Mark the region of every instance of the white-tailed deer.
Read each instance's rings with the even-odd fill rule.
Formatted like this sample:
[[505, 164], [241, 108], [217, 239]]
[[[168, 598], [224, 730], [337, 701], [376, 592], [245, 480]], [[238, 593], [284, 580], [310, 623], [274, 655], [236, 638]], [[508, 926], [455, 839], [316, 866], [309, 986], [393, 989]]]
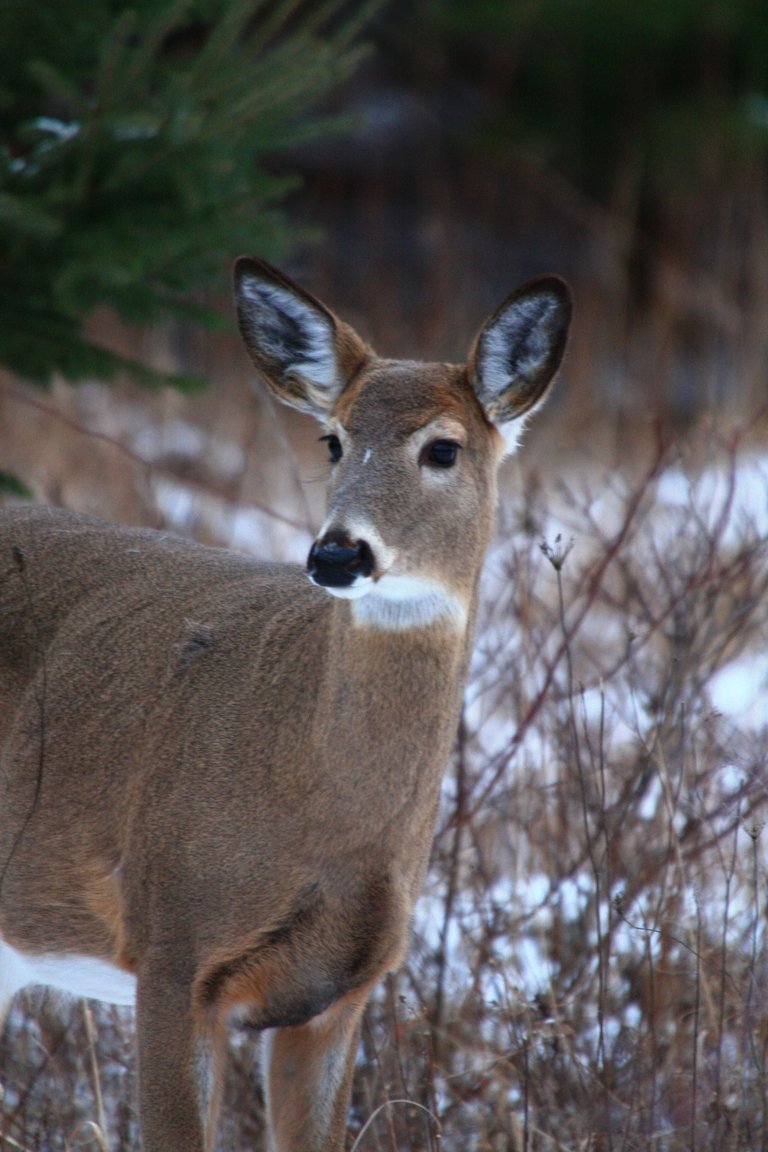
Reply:
[[335, 1152], [342, 1148], [360, 1017], [372, 987], [403, 958], [412, 910], [427, 863], [441, 782], [455, 732], [471, 642], [481, 565], [493, 524], [497, 465], [546, 391], [563, 355], [570, 315], [569, 289], [558, 278], [540, 278], [512, 294], [480, 329], [465, 366], [383, 360], [317, 300], [265, 263], [245, 257], [236, 263], [236, 297], [241, 333], [259, 372], [276, 397], [322, 421], [332, 469], [326, 519], [308, 557], [308, 574], [295, 566], [267, 564], [151, 531], [128, 529], [40, 506], [0, 513], [0, 1015], [15, 991], [33, 982], [137, 1007], [141, 1134], [146, 1152], [198, 1152], [212, 1140], [224, 1024], [238, 1015], [266, 1034], [262, 1040], [270, 1147], [275, 1152]]

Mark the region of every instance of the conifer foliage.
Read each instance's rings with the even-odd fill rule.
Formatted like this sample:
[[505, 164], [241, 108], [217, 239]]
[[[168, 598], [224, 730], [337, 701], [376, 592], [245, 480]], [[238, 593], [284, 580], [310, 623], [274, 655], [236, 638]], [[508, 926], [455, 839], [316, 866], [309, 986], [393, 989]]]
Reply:
[[275, 159], [283, 149], [339, 127], [330, 117], [307, 111], [354, 68], [362, 50], [354, 43], [368, 8], [329, 0], [149, 0], [67, 0], [67, 4], [6, 0], [0, 6], [0, 364], [25, 378], [45, 384], [56, 371], [71, 380], [108, 377], [126, 365], [147, 384], [167, 379], [143, 365], [123, 360], [87, 338], [82, 325], [96, 305], [109, 305], [128, 323], [144, 325], [174, 314], [205, 323], [216, 319], [199, 304], [201, 290], [221, 282], [227, 257], [251, 249], [279, 260], [293, 237], [280, 203], [296, 181]]

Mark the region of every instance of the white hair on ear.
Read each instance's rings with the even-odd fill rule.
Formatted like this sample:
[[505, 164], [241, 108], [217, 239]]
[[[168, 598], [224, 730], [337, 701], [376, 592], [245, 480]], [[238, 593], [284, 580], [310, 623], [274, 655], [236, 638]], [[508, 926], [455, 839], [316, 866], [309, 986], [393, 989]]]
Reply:
[[544, 294], [516, 300], [514, 306], [502, 312], [484, 334], [481, 353], [482, 365], [481, 370], [482, 390], [490, 409], [494, 398], [500, 397], [514, 381], [530, 379], [542, 370], [551, 352], [553, 322], [557, 321], [560, 311], [559, 301]]
[[337, 370], [332, 327], [323, 314], [286, 289], [252, 275], [244, 275], [240, 282], [240, 293], [253, 307], [246, 318], [254, 340], [268, 358], [280, 364], [283, 374], [300, 376], [320, 390], [334, 390], [337, 384]]
[[472, 384], [486, 415], [499, 433], [503, 456], [516, 451], [528, 419], [543, 403], [563, 354], [571, 309], [570, 294], [565, 283], [551, 276], [529, 283], [508, 299], [481, 329], [472, 366]]
[[508, 421], [495, 425], [496, 429], [500, 436], [503, 443], [502, 459], [513, 455], [519, 448], [527, 422], [527, 414], [510, 421]]

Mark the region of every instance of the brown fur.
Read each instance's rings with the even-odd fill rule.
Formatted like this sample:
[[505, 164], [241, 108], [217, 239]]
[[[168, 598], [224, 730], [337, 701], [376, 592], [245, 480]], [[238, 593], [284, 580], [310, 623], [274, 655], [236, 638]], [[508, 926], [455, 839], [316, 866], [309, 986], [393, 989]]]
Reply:
[[[94, 957], [136, 974], [141, 1120], [146, 1152], [197, 1152], [213, 1137], [224, 1021], [235, 1010], [259, 1030], [269, 1030], [265, 1076], [273, 1152], [337, 1152], [342, 1144], [359, 1021], [370, 990], [404, 956], [411, 912], [426, 866], [442, 776], [454, 734], [468, 659], [480, 567], [492, 524], [498, 438], [461, 367], [378, 361], [360, 340], [308, 294], [261, 262], [246, 261], [241, 275], [253, 277], [250, 293], [240, 289], [241, 322], [254, 359], [274, 392], [343, 428], [346, 450], [332, 481], [328, 515], [341, 525], [357, 520], [374, 525], [407, 579], [433, 580], [467, 610], [462, 624], [439, 615], [395, 628], [362, 624], [354, 604], [311, 585], [299, 567], [268, 565], [149, 531], [121, 528], [46, 507], [8, 510], [0, 518], [0, 965], [3, 941], [28, 957], [57, 954]], [[312, 343], [332, 331], [337, 382], [329, 387], [327, 374], [310, 388], [288, 360], [274, 376], [281, 349], [269, 300], [257, 300], [262, 283], [295, 311], [285, 342], [294, 358], [309, 363], [328, 352]], [[455, 469], [427, 474], [411, 446], [420, 429], [446, 414], [461, 430], [463, 448]], [[201, 1090], [195, 1068], [207, 1059], [215, 1069], [209, 1086]], [[257, 340], [262, 306], [268, 311], [264, 355]], [[556, 365], [548, 363], [536, 387], [543, 395]], [[374, 582], [393, 579], [377, 560]]]

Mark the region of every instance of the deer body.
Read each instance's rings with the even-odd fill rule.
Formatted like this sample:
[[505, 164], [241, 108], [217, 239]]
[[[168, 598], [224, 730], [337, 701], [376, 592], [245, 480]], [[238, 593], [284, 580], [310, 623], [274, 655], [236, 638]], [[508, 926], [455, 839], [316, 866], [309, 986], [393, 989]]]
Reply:
[[[0, 1008], [25, 983], [39, 982], [136, 1004], [142, 1137], [146, 1152], [197, 1152], [213, 1139], [223, 1023], [235, 1014], [263, 1032], [268, 1121], [273, 1152], [333, 1152], [341, 1148], [360, 1017], [372, 986], [403, 959], [411, 913], [426, 866], [441, 782], [455, 730], [469, 654], [481, 563], [491, 530], [502, 429], [538, 403], [560, 361], [570, 309], [562, 282], [542, 280], [510, 299], [482, 330], [468, 368], [381, 361], [322, 305], [266, 264], [246, 259], [238, 267], [237, 292], [241, 329], [258, 369], [279, 397], [323, 419], [334, 463], [327, 516], [304, 571], [49, 509], [19, 509], [0, 514]], [[510, 381], [500, 384], [505, 355]]]

